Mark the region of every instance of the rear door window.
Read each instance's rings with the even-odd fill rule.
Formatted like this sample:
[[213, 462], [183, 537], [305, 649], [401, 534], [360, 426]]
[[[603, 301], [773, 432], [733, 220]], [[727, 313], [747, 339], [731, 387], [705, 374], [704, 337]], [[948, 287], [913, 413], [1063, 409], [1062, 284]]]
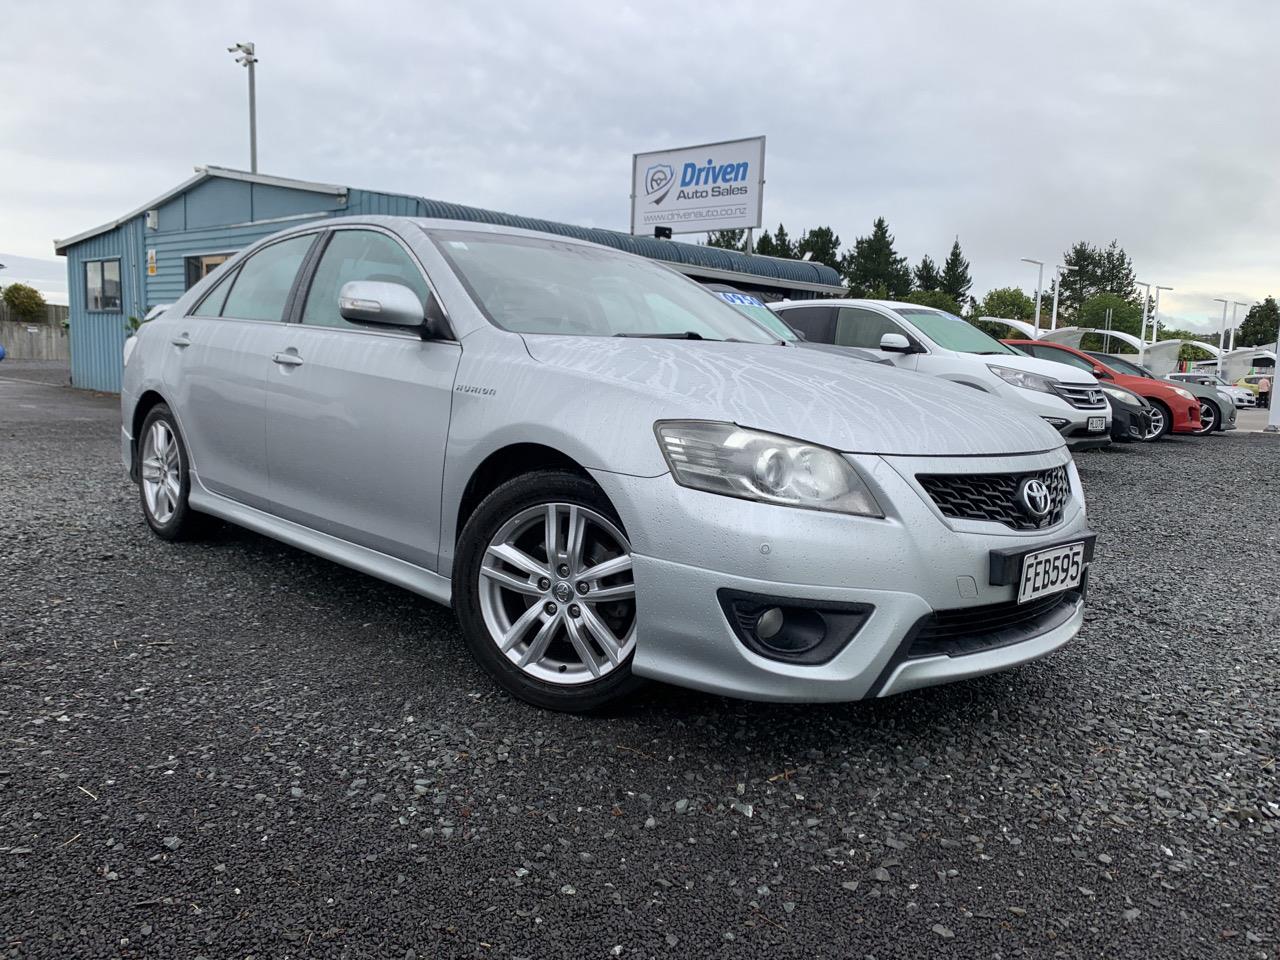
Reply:
[[777, 308], [784, 319], [792, 328], [802, 333], [809, 342], [830, 344], [834, 342], [835, 332], [835, 308], [824, 306], [807, 306], [791, 308]]
[[300, 266], [316, 238], [316, 234], [305, 234], [271, 244], [255, 253], [244, 262], [235, 278], [221, 311], [221, 316], [239, 319], [277, 322], [281, 321]]

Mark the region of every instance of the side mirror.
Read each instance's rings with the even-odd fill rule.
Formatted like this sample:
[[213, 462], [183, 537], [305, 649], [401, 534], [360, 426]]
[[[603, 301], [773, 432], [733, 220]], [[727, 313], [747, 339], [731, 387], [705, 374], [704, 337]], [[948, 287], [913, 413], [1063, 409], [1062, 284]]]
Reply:
[[1095, 366], [1092, 371], [1095, 377], [1100, 380], [1112, 380], [1115, 378], [1107, 370], [1099, 366]]
[[416, 329], [424, 340], [441, 335], [439, 317], [428, 320], [418, 296], [408, 287], [399, 283], [380, 281], [349, 281], [342, 286], [338, 299], [339, 312], [343, 319], [355, 324]]
[[880, 349], [887, 352], [910, 354], [918, 351], [904, 334], [897, 333], [885, 333], [882, 337], [880, 343]]

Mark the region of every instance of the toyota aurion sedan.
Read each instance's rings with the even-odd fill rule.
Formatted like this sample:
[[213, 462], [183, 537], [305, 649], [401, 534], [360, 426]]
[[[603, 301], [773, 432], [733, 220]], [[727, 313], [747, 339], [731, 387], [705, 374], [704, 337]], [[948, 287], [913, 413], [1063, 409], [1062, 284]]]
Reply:
[[1064, 374], [1061, 365], [1049, 364], [1012, 349], [961, 318], [941, 310], [914, 304], [880, 300], [839, 299], [835, 300], [789, 301], [772, 305], [774, 310], [811, 342], [858, 348], [889, 360], [897, 367], [962, 384], [1044, 420], [1060, 432], [1072, 449], [1086, 449], [1110, 443], [1111, 409], [1095, 377], [1085, 372]]
[[122, 453], [152, 531], [170, 541], [194, 535], [202, 515], [217, 516], [453, 606], [471, 654], [506, 691], [542, 707], [582, 712], [614, 700], [647, 678], [740, 697], [779, 701], [839, 701], [892, 694], [1011, 667], [1048, 654], [1079, 631], [1092, 545], [1079, 476], [1056, 430], [962, 386], [788, 346], [694, 282], [661, 264], [572, 239], [485, 225], [402, 218], [345, 218], [292, 228], [238, 253], [127, 341], [122, 399]]

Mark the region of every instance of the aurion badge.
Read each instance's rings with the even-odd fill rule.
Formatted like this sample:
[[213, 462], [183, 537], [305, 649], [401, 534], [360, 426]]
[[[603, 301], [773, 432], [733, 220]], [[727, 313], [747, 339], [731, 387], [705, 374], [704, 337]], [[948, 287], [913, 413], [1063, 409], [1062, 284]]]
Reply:
[[1050, 512], [1052, 504], [1050, 492], [1046, 484], [1038, 478], [1033, 477], [1023, 480], [1019, 487], [1018, 494], [1020, 504], [1028, 516], [1036, 520], [1043, 520]]

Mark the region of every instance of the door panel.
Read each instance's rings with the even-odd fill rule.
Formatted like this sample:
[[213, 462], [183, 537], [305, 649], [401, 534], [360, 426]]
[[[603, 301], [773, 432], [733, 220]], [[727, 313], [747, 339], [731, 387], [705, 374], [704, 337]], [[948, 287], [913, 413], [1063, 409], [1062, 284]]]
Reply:
[[[165, 322], [169, 354], [164, 376], [198, 479], [209, 491], [260, 508], [269, 505], [265, 432], [265, 392], [271, 365], [267, 352], [273, 333], [283, 330], [281, 319], [298, 269], [317, 235], [309, 234], [273, 243], [250, 256], [239, 270], [227, 276], [187, 317]], [[246, 318], [230, 315], [238, 298], [237, 312], [250, 315]]]
[[266, 402], [266, 432], [272, 509], [278, 516], [433, 570], [437, 567], [439, 545], [441, 485], [454, 378], [462, 350], [458, 343], [422, 340], [413, 334], [356, 327], [337, 314], [337, 291], [349, 280], [372, 279], [405, 283], [425, 298], [431, 295], [420, 268], [394, 239], [369, 230], [338, 229], [319, 258], [302, 311], [303, 322], [278, 329], [266, 362], [271, 367]]

